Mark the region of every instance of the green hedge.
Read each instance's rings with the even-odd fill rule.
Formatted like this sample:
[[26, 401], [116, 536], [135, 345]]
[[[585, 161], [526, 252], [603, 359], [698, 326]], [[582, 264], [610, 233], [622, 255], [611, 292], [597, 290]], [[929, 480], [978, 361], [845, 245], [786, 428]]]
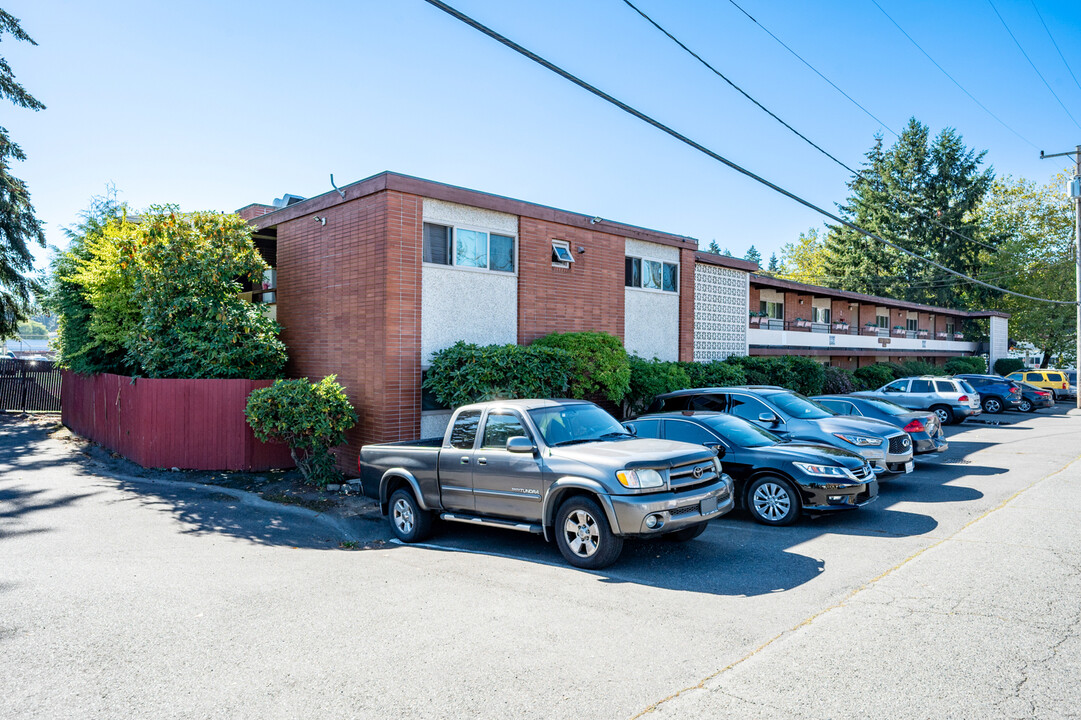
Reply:
[[808, 396], [822, 394], [825, 380], [825, 370], [823, 365], [807, 357], [791, 356], [742, 356], [728, 358], [726, 362], [742, 369], [745, 374], [745, 383], [752, 385], [775, 385], [785, 387]]
[[984, 358], [977, 356], [972, 356], [968, 357], [960, 357], [952, 358], [945, 363], [943, 369], [948, 375], [963, 374], [983, 374], [987, 372], [987, 365]]
[[1025, 366], [1022, 360], [1015, 358], [1001, 358], [994, 363], [994, 372], [1003, 376], [1022, 370]]
[[634, 355], [628, 357], [630, 373], [629, 388], [622, 401], [622, 410], [625, 417], [632, 417], [644, 411], [655, 397], [660, 394], [695, 386], [691, 380], [686, 367], [693, 363], [661, 361], [657, 359], [646, 360]]
[[823, 388], [823, 394], [845, 394], [853, 392], [856, 388], [857, 384], [853, 372], [844, 368], [829, 366], [824, 369], [825, 373]]
[[857, 390], [875, 390], [893, 381], [896, 377], [893, 370], [888, 363], [875, 363], [856, 369], [853, 374], [858, 384]]
[[630, 368], [628, 356], [619, 338], [603, 332], [575, 332], [571, 333], [555, 333], [539, 338], [532, 343], [531, 347], [557, 348], [569, 353], [573, 361], [573, 372], [570, 377], [570, 392], [573, 397], [582, 398], [602, 397], [615, 403], [621, 402], [630, 388]]
[[494, 345], [480, 346], [459, 341], [455, 345], [435, 353], [422, 386], [434, 395], [439, 403], [451, 408], [470, 403], [502, 398], [565, 397], [568, 393], [569, 381], [575, 366], [575, 358], [565, 350], [542, 346]]

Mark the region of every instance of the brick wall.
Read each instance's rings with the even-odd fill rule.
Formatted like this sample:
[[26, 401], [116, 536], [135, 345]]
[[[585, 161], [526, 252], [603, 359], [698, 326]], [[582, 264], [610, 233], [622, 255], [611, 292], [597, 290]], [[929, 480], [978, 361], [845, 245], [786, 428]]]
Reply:
[[273, 206], [253, 203], [237, 211], [237, 214], [246, 222], [279, 209]]
[[[578, 228], [522, 216], [519, 221], [518, 343], [525, 345], [537, 338], [553, 332], [602, 331], [623, 338], [624, 330], [624, 273], [625, 241], [621, 236]], [[576, 261], [568, 268], [553, 267], [551, 259], [551, 243], [553, 239], [566, 240]], [[693, 290], [693, 265], [691, 271], [682, 270], [682, 291]], [[585, 253], [577, 253], [578, 246], [585, 248]]]
[[[695, 286], [694, 282], [695, 274], [695, 250], [683, 248], [680, 253], [680, 275], [681, 279], [679, 315], [679, 361], [694, 362], [694, 346]], [[623, 285], [622, 281], [618, 284]]]

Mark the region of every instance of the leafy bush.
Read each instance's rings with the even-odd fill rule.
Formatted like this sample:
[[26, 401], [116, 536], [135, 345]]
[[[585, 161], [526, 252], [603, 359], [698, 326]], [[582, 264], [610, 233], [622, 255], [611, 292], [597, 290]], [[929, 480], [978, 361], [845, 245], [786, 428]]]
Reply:
[[619, 338], [603, 332], [576, 332], [572, 333], [555, 333], [539, 338], [533, 342], [532, 346], [563, 349], [570, 354], [574, 364], [570, 379], [570, 393], [572, 397], [586, 399], [599, 395], [615, 403], [621, 402], [630, 388], [630, 367], [627, 355]]
[[843, 368], [832, 366], [825, 367], [825, 374], [823, 386], [823, 394], [847, 394], [853, 392], [856, 386], [856, 382], [852, 371]]
[[904, 373], [899, 377], [905, 377], [923, 375], [943, 375], [945, 370], [935, 365], [921, 361], [909, 361], [901, 364], [900, 366]]
[[722, 387], [747, 384], [747, 377], [742, 367], [732, 363], [734, 357], [727, 360], [715, 360], [707, 363], [697, 362], [684, 362], [680, 363], [688, 378], [688, 383], [686, 387]]
[[258, 440], [283, 442], [289, 446], [293, 459], [307, 482], [321, 487], [341, 478], [329, 449], [344, 442], [345, 431], [354, 426], [358, 418], [341, 385], [336, 382], [336, 376], [331, 375], [314, 384], [305, 379], [279, 380], [269, 387], [255, 390], [249, 395], [245, 416]]
[[960, 357], [952, 358], [945, 363], [942, 369], [947, 375], [964, 374], [983, 374], [987, 372], [987, 366], [984, 358], [977, 356], [972, 356], [968, 357]]
[[873, 390], [883, 386], [897, 379], [892, 368], [889, 363], [875, 363], [856, 369], [853, 374], [858, 384], [857, 390]]
[[622, 401], [623, 417], [632, 417], [642, 412], [657, 395], [694, 386], [684, 366], [693, 364], [663, 361], [657, 359], [647, 360], [634, 355], [628, 357], [630, 371], [629, 389]]
[[450, 408], [485, 400], [536, 397], [561, 397], [567, 394], [570, 376], [575, 366], [573, 355], [561, 349], [541, 346], [495, 345], [480, 346], [459, 341], [455, 345], [434, 353], [422, 387], [434, 395], [438, 402]]
[[726, 361], [744, 370], [747, 385], [775, 385], [785, 387], [806, 395], [821, 394], [826, 374], [822, 365], [810, 358], [795, 356], [744, 356], [730, 358]]
[[1022, 370], [1025, 366], [1022, 360], [1015, 358], [999, 358], [994, 364], [994, 372], [1000, 375], [1004, 376], [1017, 371]]

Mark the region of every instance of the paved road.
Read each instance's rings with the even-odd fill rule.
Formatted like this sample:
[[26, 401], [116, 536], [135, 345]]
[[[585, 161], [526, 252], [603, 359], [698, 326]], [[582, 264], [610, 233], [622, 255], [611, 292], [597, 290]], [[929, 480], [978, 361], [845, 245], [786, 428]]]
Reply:
[[383, 524], [361, 522], [346, 530], [306, 511], [267, 506], [187, 483], [149, 483], [111, 476], [40, 426], [0, 417], [0, 718], [494, 717], [625, 718], [647, 711], [666, 717], [1067, 717], [1078, 708], [1081, 461], [1081, 417], [1066, 417], [1063, 408], [1053, 416], [1005, 415], [1010, 427], [966, 426], [953, 430], [948, 454], [883, 487], [880, 501], [856, 513], [811, 519], [789, 528], [763, 528], [740, 517], [717, 520], [700, 539], [687, 544], [629, 543], [621, 563], [601, 573], [587, 573], [564, 567], [555, 549], [528, 535], [448, 525], [426, 546], [347, 551], [336, 549], [345, 532], [363, 539], [387, 538]]

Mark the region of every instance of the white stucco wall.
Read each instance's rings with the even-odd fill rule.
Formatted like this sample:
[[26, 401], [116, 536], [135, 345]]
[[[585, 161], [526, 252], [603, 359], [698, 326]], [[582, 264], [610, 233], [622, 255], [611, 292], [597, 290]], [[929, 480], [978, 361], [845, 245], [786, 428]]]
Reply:
[[999, 359], [1008, 357], [1009, 348], [1008, 341], [1008, 319], [1006, 318], [993, 316], [989, 318], [989, 371], [993, 372], [994, 362]]
[[[427, 366], [433, 352], [446, 348], [460, 340], [480, 344], [512, 344], [517, 342], [517, 273], [502, 273], [478, 269], [426, 264], [422, 266], [421, 311], [421, 363]], [[435, 200], [424, 199], [423, 221], [456, 226], [464, 226], [518, 236], [518, 216]]]
[[702, 362], [725, 358], [731, 355], [746, 355], [748, 351], [749, 273], [737, 270], [697, 262], [695, 269], [695, 296], [694, 360]]
[[[646, 359], [656, 358], [670, 361], [679, 360], [679, 293], [628, 287], [625, 291], [624, 319], [624, 344], [627, 351]], [[625, 255], [680, 265], [680, 250], [674, 247], [627, 238], [625, 242]], [[684, 278], [679, 277], [679, 288], [683, 287]]]

